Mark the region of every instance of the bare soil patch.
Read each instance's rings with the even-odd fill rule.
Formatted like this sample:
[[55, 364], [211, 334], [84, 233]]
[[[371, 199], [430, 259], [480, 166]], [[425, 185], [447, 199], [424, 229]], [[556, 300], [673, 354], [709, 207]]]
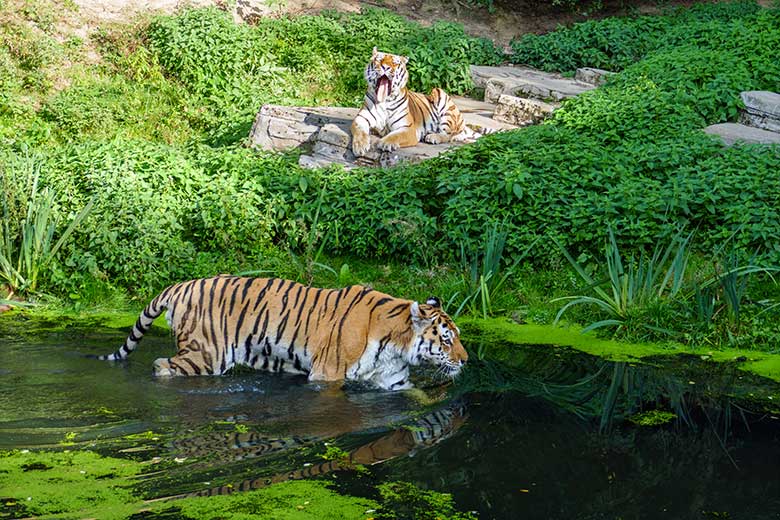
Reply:
[[[512, 39], [527, 33], [542, 33], [552, 31], [559, 25], [565, 25], [589, 19], [633, 13], [656, 13], [667, 7], [692, 4], [691, 0], [675, 0], [661, 4], [654, 0], [644, 0], [630, 4], [620, 0], [607, 0], [597, 13], [540, 3], [533, 0], [498, 0], [492, 10], [470, 5], [464, 0], [376, 0], [368, 1], [346, 0], [238, 0], [236, 4], [250, 5], [267, 16], [314, 14], [327, 10], [336, 10], [344, 12], [357, 12], [366, 7], [379, 7], [388, 9], [425, 25], [438, 21], [449, 21], [463, 24], [468, 34], [489, 38], [498, 44], [506, 47]], [[229, 4], [224, 0], [73, 0], [84, 23], [93, 26], [105, 22], [129, 22], [142, 13], [170, 13], [187, 6], [201, 6], [216, 5], [228, 9]]]

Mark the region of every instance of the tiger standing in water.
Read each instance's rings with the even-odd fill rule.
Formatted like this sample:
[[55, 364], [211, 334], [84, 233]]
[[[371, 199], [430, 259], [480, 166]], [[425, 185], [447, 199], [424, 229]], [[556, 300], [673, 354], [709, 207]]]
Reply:
[[357, 156], [365, 155], [371, 144], [370, 135], [372, 130], [382, 136], [376, 147], [381, 151], [393, 151], [401, 147], [415, 146], [421, 141], [432, 144], [451, 142], [467, 142], [475, 140], [479, 135], [466, 126], [462, 115], [449, 95], [440, 88], [434, 88], [429, 96], [408, 90], [406, 86], [409, 76], [406, 66], [408, 57], [381, 52], [374, 47], [371, 59], [366, 66], [365, 76], [368, 86], [363, 105], [351, 126], [353, 153]]
[[329, 381], [346, 380], [364, 381], [388, 390], [410, 389], [409, 367], [427, 362], [436, 366], [441, 374], [455, 378], [468, 358], [459, 338], [459, 330], [443, 310], [437, 298], [430, 298], [424, 303], [396, 298], [367, 287], [352, 286], [337, 290], [308, 287], [285, 279], [218, 276], [212, 278], [191, 280], [168, 287], [146, 306], [124, 344], [115, 352], [97, 359], [111, 361], [125, 359], [136, 347], [155, 319], [167, 309], [166, 317], [176, 338], [178, 351], [174, 357], [156, 359], [153, 372], [158, 376], [220, 375], [237, 365], [278, 372], [282, 371], [308, 375], [309, 380]]

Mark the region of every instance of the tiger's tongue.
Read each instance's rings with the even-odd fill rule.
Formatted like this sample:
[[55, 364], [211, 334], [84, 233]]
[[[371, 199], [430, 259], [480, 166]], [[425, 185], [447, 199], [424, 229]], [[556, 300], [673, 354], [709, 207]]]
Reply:
[[377, 102], [383, 102], [389, 93], [391, 83], [389, 78], [384, 76], [379, 79], [377, 87]]

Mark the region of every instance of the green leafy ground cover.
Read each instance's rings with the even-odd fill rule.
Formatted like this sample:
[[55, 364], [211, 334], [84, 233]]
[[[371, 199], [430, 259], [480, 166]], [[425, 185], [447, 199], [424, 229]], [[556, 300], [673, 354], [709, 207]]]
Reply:
[[[609, 19], [563, 28], [548, 36], [528, 37], [515, 43], [513, 59], [548, 69], [569, 70], [576, 65], [601, 66], [620, 71], [605, 87], [567, 102], [549, 123], [487, 138], [421, 165], [346, 172], [338, 168], [310, 171], [297, 167], [296, 156], [259, 153], [240, 146], [262, 103], [358, 105], [363, 91], [362, 66], [372, 46], [410, 55], [413, 86], [424, 90], [436, 84], [459, 94], [469, 89], [468, 63], [496, 64], [502, 58], [489, 41], [466, 37], [460, 26], [438, 23], [426, 29], [382, 10], [261, 21], [254, 25], [235, 25], [226, 13], [211, 8], [140, 20], [134, 25], [105, 26], [85, 39], [63, 33], [56, 21], [79, 16], [71, 3], [61, 9], [49, 0], [8, 1], [0, 5], [0, 172], [3, 180], [3, 251], [12, 263], [21, 248], [34, 180], [55, 195], [46, 208], [56, 238], [86, 205], [94, 205], [32, 290], [29, 281], [6, 276], [7, 292], [74, 309], [135, 308], [168, 283], [221, 272], [259, 272], [327, 285], [369, 283], [394, 295], [422, 298], [434, 291], [450, 303], [450, 310], [479, 291], [470, 266], [485, 261], [486, 232], [499, 228], [506, 236], [500, 263], [509, 275], [499, 294], [491, 294], [490, 315], [518, 313], [531, 324], [551, 324], [559, 305], [548, 300], [589, 290], [570, 270], [558, 246], [565, 247], [598, 280], [604, 279], [601, 249], [610, 228], [627, 261], [683, 229], [694, 232], [690, 277], [727, 271], [727, 258], [737, 257], [738, 266], [780, 264], [780, 152], [775, 148], [723, 147], [699, 131], [707, 124], [735, 118], [740, 90], [779, 89], [780, 13], [751, 2], [705, 4], [670, 15]], [[726, 293], [713, 293], [710, 315], [702, 315], [691, 293], [679, 306], [660, 300], [635, 312], [634, 318], [672, 332], [673, 339], [706, 348], [751, 347], [775, 352], [780, 338], [776, 283], [761, 273], [736, 285], [741, 304], [737, 320], [719, 304]], [[604, 319], [597, 309], [576, 309], [567, 318], [585, 324]], [[666, 332], [618, 333], [634, 341], [670, 339]]]

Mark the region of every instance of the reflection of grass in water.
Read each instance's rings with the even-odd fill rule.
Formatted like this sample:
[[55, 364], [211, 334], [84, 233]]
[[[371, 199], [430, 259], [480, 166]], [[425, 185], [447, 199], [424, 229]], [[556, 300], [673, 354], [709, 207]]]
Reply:
[[667, 411], [657, 410], [648, 411], [636, 414], [628, 418], [632, 423], [642, 426], [656, 426], [668, 423], [674, 420], [677, 416], [673, 413]]
[[460, 512], [455, 509], [451, 495], [428, 490], [422, 490], [407, 482], [390, 482], [379, 485], [379, 490], [383, 499], [392, 511], [381, 511], [376, 518], [386, 519], [411, 518], [418, 520], [434, 520], [445, 518], [452, 520], [475, 520], [476, 516], [471, 513]]
[[[647, 356], [646, 352], [652, 352], [652, 345], [648, 346], [642, 357], [648, 362], [609, 361], [551, 345], [522, 345], [524, 326], [481, 320], [464, 323], [465, 336], [474, 339], [465, 342], [474, 355], [467, 368], [456, 381], [456, 391], [460, 393], [518, 391], [528, 396], [541, 398], [582, 418], [597, 420], [600, 432], [611, 431], [613, 426], [633, 417], [647, 409], [669, 409], [676, 424], [692, 426], [703, 418], [722, 425], [729, 432], [735, 411], [770, 412], [775, 409], [777, 386], [766, 380], [739, 375], [742, 364], [711, 363], [714, 353], [703, 356], [673, 357]], [[643, 416], [643, 425], [650, 425], [649, 421], [660, 417]], [[578, 334], [573, 337], [581, 342], [588, 339]], [[617, 343], [596, 339], [596, 343], [604, 344]], [[547, 343], [556, 343], [547, 337]]]

